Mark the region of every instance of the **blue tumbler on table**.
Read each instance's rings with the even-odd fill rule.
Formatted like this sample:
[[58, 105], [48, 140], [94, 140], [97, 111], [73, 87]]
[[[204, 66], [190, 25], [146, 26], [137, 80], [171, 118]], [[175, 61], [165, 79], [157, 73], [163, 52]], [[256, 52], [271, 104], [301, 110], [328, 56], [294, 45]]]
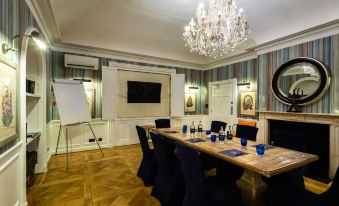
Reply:
[[247, 147], [247, 138], [241, 138], [241, 146], [245, 147], [246, 145]]
[[216, 136], [217, 135], [213, 134], [211, 136], [211, 142], [216, 142]]
[[256, 151], [258, 156], [263, 156], [265, 152], [265, 146], [263, 144], [260, 144], [256, 145]]
[[187, 133], [187, 125], [183, 125], [182, 129], [182, 133], [185, 134]]

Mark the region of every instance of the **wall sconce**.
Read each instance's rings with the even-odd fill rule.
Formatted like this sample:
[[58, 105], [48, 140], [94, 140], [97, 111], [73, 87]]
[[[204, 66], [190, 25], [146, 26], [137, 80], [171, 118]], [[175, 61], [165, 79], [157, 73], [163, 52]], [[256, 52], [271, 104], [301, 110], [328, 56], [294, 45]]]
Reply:
[[[43, 49], [44, 51], [47, 48], [46, 43], [42, 41], [40, 37], [40, 33], [37, 31], [32, 31], [30, 35], [23, 35], [32, 38], [39, 48]], [[17, 49], [15, 47], [15, 39], [16, 39], [21, 36], [19, 35], [14, 35], [16, 36], [12, 37], [12, 47], [8, 47], [10, 46], [6, 43], [3, 43], [2, 46], [2, 52], [5, 54], [9, 52], [10, 51], [17, 51]]]
[[199, 89], [199, 87], [195, 86], [190, 86], [188, 88], [190, 93], [191, 92], [197, 92]]
[[240, 90], [244, 90], [245, 88], [249, 90], [251, 87], [251, 83], [249, 82], [244, 81], [242, 82], [237, 83], [237, 86], [240, 86]]

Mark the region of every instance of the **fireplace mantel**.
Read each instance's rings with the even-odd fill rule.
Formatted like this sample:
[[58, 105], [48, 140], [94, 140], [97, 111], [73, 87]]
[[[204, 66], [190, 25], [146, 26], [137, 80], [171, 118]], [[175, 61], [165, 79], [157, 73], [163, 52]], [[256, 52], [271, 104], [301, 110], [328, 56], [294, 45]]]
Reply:
[[330, 167], [329, 171], [330, 171], [329, 177], [333, 178], [334, 177], [336, 170], [339, 164], [339, 114], [310, 113], [295, 113], [285, 112], [263, 111], [259, 111], [259, 118], [258, 125], [259, 129], [257, 137], [257, 141], [263, 143], [269, 143], [269, 120], [278, 120], [295, 122], [314, 123], [321, 124], [325, 124], [329, 125], [330, 130], [329, 134], [330, 134]]
[[302, 122], [315, 123], [324, 124], [335, 125], [339, 125], [339, 115], [337, 114], [314, 113], [298, 113], [284, 112], [264, 111], [259, 111], [259, 119], [271, 119], [276, 120], [293, 121]]

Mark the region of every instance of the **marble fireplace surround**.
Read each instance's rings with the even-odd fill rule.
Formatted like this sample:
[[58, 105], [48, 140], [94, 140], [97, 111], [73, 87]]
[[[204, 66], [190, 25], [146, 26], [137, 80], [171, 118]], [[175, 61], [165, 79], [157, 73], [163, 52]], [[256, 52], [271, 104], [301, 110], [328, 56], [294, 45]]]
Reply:
[[329, 148], [329, 152], [330, 156], [329, 158], [330, 164], [329, 173], [329, 177], [332, 178], [334, 177], [336, 170], [339, 164], [339, 115], [333, 114], [308, 113], [295, 113], [283, 112], [263, 111], [259, 111], [259, 116], [258, 127], [259, 129], [257, 137], [257, 141], [261, 143], [269, 143], [269, 120], [278, 120], [295, 122], [312, 123], [324, 124], [329, 125], [330, 130], [329, 133], [330, 137]]

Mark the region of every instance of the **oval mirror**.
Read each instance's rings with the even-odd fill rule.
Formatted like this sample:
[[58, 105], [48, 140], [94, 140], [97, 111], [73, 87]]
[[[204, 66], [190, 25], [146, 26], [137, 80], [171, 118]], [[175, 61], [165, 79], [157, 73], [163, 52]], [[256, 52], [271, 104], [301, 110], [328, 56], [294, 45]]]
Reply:
[[298, 58], [290, 60], [281, 65], [275, 73], [272, 80], [272, 89], [274, 94], [278, 99], [284, 103], [289, 104], [304, 105], [312, 103], [322, 97], [328, 88], [330, 84], [331, 79], [330, 74], [326, 66], [317, 60], [310, 58], [300, 57], [302, 58]]

